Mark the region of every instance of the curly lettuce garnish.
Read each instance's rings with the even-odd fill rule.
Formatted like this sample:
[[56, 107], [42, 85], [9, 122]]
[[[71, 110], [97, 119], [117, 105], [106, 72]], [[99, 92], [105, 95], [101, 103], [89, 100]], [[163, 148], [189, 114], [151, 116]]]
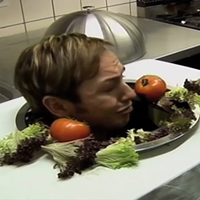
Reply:
[[112, 169], [116, 169], [124, 167], [131, 167], [137, 164], [139, 159], [139, 155], [136, 152], [134, 148], [135, 142], [134, 144], [134, 139], [130, 133], [127, 138], [120, 138], [116, 140], [102, 141], [95, 140], [94, 138], [85, 139], [85, 140], [68, 143], [55, 143], [44, 146], [41, 146], [43, 150], [51, 155], [56, 164], [55, 167], [57, 167], [61, 170], [58, 174], [58, 178], [63, 179], [70, 178], [76, 173], [81, 174], [84, 170], [89, 168], [95, 165], [100, 166], [104, 166]]
[[185, 88], [179, 87], [175, 87], [173, 88], [169, 91], [165, 93], [165, 97], [170, 98], [168, 99], [176, 100], [182, 102], [186, 101], [187, 99], [188, 93], [189, 93], [187, 89]]
[[176, 101], [180, 103], [188, 103], [191, 109], [194, 109], [196, 105], [199, 105], [200, 107], [200, 95], [198, 95], [198, 94], [188, 90], [188, 89], [181, 87], [176, 87], [174, 88], [173, 88], [169, 91], [165, 93], [165, 97], [167, 98], [171, 101]]
[[96, 163], [109, 168], [113, 169], [117, 169], [125, 167], [131, 167], [137, 164], [139, 159], [139, 157], [138, 153], [135, 152], [134, 147], [134, 142], [132, 141], [132, 137], [127, 136], [129, 137], [125, 138], [121, 138], [116, 142], [97, 152], [95, 161]]
[[194, 80], [190, 80], [186, 79], [184, 83], [184, 87], [190, 91], [194, 92], [192, 93], [198, 93], [196, 94], [200, 95], [200, 79]]
[[139, 129], [135, 130], [136, 129], [131, 129], [127, 131], [129, 137], [132, 138], [132, 142], [133, 141], [137, 144], [146, 142], [150, 139], [148, 137], [150, 133], [150, 131], [144, 131], [143, 129]]
[[37, 123], [32, 125], [31, 125], [21, 131], [17, 131], [13, 133], [10, 134], [1, 140], [0, 141], [0, 165], [9, 164], [13, 164], [17, 162], [30, 162], [33, 157], [35, 152], [39, 150], [42, 147], [40, 146], [46, 144], [48, 140], [49, 132], [48, 128], [44, 125]]
[[161, 121], [160, 124], [162, 126], [162, 130], [165, 131], [169, 134], [175, 134], [184, 133], [188, 131], [192, 124], [192, 119], [190, 118], [180, 118], [173, 121]]

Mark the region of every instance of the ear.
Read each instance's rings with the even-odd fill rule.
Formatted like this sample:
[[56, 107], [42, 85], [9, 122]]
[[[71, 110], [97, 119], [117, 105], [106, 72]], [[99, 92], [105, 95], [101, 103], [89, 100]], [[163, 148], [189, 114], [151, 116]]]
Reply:
[[75, 111], [74, 112], [74, 107], [73, 103], [70, 102], [66, 100], [61, 99], [57, 97], [51, 96], [45, 96], [43, 99], [43, 104], [49, 112], [56, 116], [60, 118], [65, 117], [71, 117], [73, 116]]

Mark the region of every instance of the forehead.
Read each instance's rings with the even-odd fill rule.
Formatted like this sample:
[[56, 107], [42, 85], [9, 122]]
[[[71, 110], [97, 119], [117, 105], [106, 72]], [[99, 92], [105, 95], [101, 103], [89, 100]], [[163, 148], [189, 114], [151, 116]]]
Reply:
[[100, 64], [98, 76], [100, 77], [103, 76], [103, 77], [107, 76], [116, 75], [114, 74], [119, 75], [122, 73], [123, 69], [123, 67], [116, 55], [112, 52], [110, 51], [106, 51], [101, 55], [100, 60]]
[[103, 85], [114, 78], [121, 77], [122, 73], [124, 69], [123, 65], [120, 62], [115, 54], [110, 51], [106, 51], [101, 55], [100, 60], [100, 64], [98, 74], [92, 78], [83, 82], [79, 88], [79, 92], [84, 94], [85, 96], [90, 95], [96, 95], [98, 92], [98, 88], [102, 87], [102, 85]]

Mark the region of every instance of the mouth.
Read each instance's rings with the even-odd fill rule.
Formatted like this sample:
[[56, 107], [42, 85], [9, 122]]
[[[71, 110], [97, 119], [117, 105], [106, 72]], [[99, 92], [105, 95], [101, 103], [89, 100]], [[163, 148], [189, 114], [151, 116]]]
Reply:
[[128, 114], [132, 112], [133, 110], [132, 104], [130, 104], [130, 105], [125, 107], [125, 108], [120, 109], [117, 113], [122, 114]]

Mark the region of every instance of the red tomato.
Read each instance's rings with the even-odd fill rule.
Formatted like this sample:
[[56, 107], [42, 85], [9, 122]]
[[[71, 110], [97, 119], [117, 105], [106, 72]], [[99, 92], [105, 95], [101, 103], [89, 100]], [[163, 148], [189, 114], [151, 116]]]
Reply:
[[67, 142], [75, 140], [84, 138], [89, 136], [91, 132], [89, 126], [81, 122], [74, 120], [65, 118], [61, 118], [56, 120], [51, 124], [50, 129], [50, 134], [53, 139], [59, 142]]
[[158, 101], [165, 93], [167, 89], [167, 86], [165, 81], [161, 78], [155, 75], [144, 75], [137, 80], [135, 84], [135, 92], [138, 94], [144, 95], [148, 100], [154, 102], [154, 101]]

